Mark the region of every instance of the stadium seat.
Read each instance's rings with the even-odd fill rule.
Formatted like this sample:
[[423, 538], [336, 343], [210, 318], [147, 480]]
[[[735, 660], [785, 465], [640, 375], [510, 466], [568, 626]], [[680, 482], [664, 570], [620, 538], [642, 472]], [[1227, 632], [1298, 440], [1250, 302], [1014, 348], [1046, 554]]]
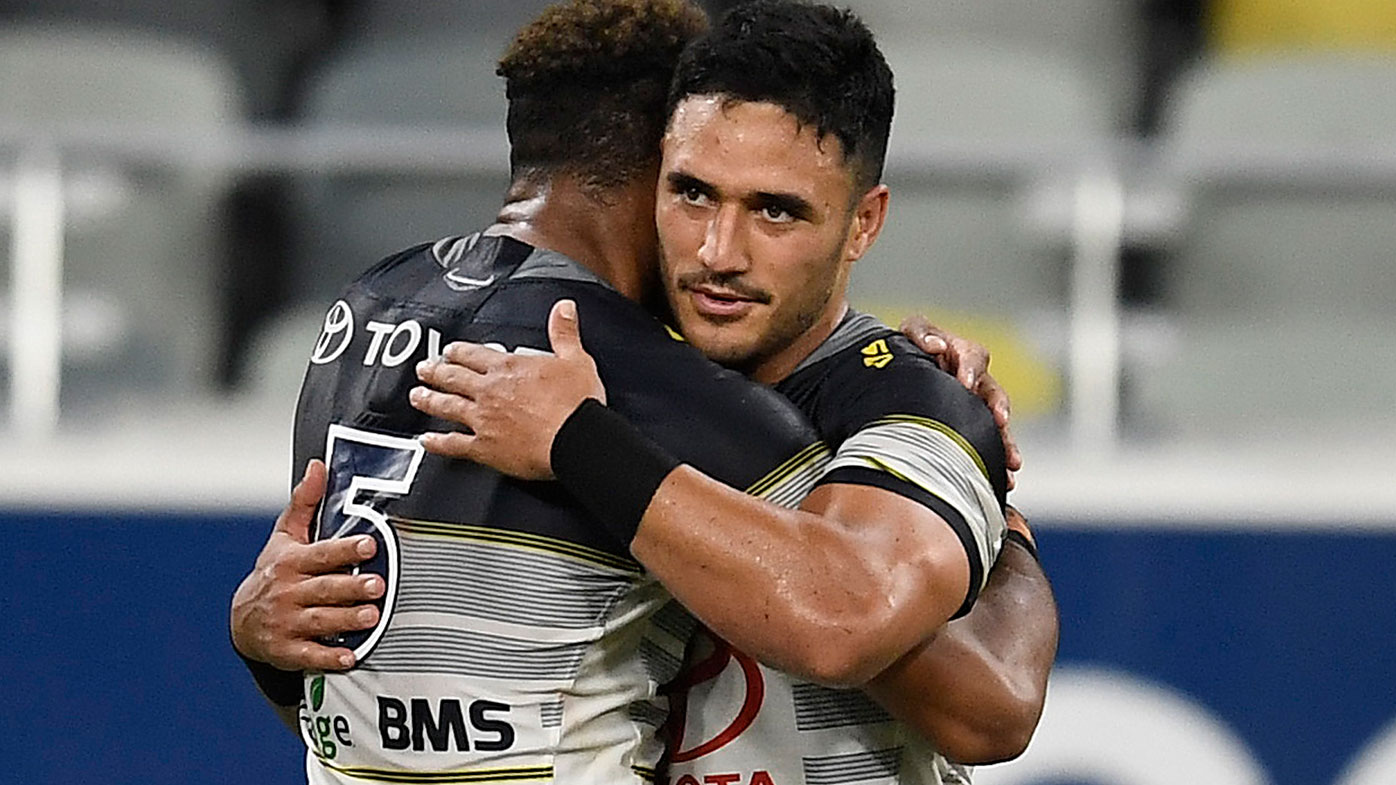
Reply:
[[355, 4], [348, 21], [350, 36], [356, 39], [378, 41], [441, 36], [446, 33], [467, 37], [489, 36], [499, 39], [501, 47], [515, 31], [556, 0], [471, 0], [465, 3], [458, 0], [416, 0], [406, 3], [396, 0], [366, 0]]
[[[181, 395], [207, 387], [218, 328], [215, 283], [219, 265], [217, 209], [225, 185], [219, 175], [163, 166], [126, 167], [74, 153], [64, 165], [68, 198], [64, 278], [70, 325], [87, 325], [68, 339], [66, 400], [110, 401], [127, 391]], [[0, 101], [7, 125], [33, 131], [69, 126], [113, 133], [144, 130], [187, 135], [197, 138], [239, 122], [240, 100], [232, 70], [212, 52], [186, 47], [152, 35], [102, 30], [15, 26], [0, 30]], [[9, 257], [9, 210], [0, 226], [0, 256]], [[83, 333], [94, 336], [100, 352], [70, 342]]]
[[161, 36], [192, 46], [216, 49], [235, 70], [248, 111], [255, 116], [269, 116], [277, 112], [293, 68], [325, 35], [325, 21], [322, 0], [178, 0], [124, 0], [114, 3], [107, 0], [0, 0], [0, 21], [10, 24], [86, 27], [114, 31]]
[[[507, 163], [502, 154], [497, 173], [486, 177], [442, 174], [340, 174], [303, 178], [297, 190], [301, 221], [292, 297], [324, 303], [357, 273], [387, 254], [416, 243], [431, 241], [453, 233], [467, 233], [491, 223], [507, 186]], [[505, 42], [493, 37], [449, 36], [414, 40], [409, 46], [401, 41], [366, 41], [340, 54], [311, 83], [303, 115], [306, 127], [319, 130], [397, 128], [415, 131], [476, 129], [503, 137], [506, 108], [502, 82], [493, 71]]]
[[1290, 59], [1221, 60], [1198, 69], [1181, 83], [1171, 105], [1167, 154], [1170, 166], [1191, 193], [1190, 221], [1167, 270], [1165, 300], [1178, 320], [1184, 340], [1179, 354], [1153, 368], [1140, 368], [1135, 382], [1142, 414], [1165, 427], [1211, 430], [1264, 415], [1289, 424], [1372, 416], [1390, 419], [1396, 410], [1396, 354], [1390, 336], [1396, 332], [1396, 266], [1396, 185], [1344, 187], [1341, 180], [1261, 185], [1209, 169], [1232, 151], [1258, 150], [1282, 161], [1342, 152], [1352, 155], [1389, 148], [1396, 139], [1396, 59], [1310, 56]]
[[1117, 128], [1125, 128], [1135, 110], [1141, 66], [1142, 17], [1137, 3], [1117, 0], [975, 0], [969, 3], [964, 0], [852, 0], [847, 4], [863, 18], [886, 45], [899, 45], [899, 40], [924, 50], [944, 46], [971, 46], [1018, 54], [1033, 62], [1040, 58], [1062, 61], [1087, 76]]
[[984, 313], [1005, 318], [1036, 310], [1061, 310], [1065, 301], [1065, 259], [1061, 235], [1034, 230], [1027, 204], [1048, 172], [1024, 170], [996, 174], [975, 168], [952, 176], [924, 177], [907, 165], [921, 149], [1018, 152], [1077, 149], [1108, 133], [1109, 117], [1090, 84], [1066, 62], [984, 48], [939, 46], [924, 49], [893, 38], [885, 42], [885, 51], [896, 74], [897, 103], [888, 158], [888, 182], [893, 191], [891, 213], [883, 235], [854, 275], [855, 294], [866, 300], [896, 299], [902, 303]]

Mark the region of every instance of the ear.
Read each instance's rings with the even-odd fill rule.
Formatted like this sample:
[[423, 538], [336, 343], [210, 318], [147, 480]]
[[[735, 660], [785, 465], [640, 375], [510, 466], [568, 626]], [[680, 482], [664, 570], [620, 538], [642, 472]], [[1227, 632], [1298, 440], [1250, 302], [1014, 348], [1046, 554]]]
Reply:
[[878, 184], [862, 195], [855, 208], [845, 249], [845, 257], [848, 262], [856, 261], [866, 254], [879, 236], [888, 215], [890, 196], [890, 189], [884, 184]]

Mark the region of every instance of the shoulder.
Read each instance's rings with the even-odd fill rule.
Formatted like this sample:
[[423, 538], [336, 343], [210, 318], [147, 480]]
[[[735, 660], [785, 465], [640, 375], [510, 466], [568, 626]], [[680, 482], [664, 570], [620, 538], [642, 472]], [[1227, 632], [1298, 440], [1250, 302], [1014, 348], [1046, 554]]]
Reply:
[[935, 431], [964, 451], [983, 472], [1001, 499], [1006, 492], [1005, 458], [997, 426], [987, 406], [902, 335], [866, 316], [860, 329], [842, 337], [841, 343], [798, 371], [780, 389], [793, 397], [813, 418], [822, 435], [835, 447], [854, 435], [873, 426], [892, 426], [894, 431]]

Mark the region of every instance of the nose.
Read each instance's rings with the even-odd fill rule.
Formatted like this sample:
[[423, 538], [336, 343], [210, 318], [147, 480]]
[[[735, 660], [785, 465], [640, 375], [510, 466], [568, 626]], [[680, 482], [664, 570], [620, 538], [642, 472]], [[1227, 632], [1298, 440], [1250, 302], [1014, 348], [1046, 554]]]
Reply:
[[699, 259], [705, 267], [716, 272], [745, 272], [749, 267], [749, 260], [740, 225], [741, 211], [738, 205], [724, 205], [713, 213], [707, 224], [703, 243], [699, 250]]

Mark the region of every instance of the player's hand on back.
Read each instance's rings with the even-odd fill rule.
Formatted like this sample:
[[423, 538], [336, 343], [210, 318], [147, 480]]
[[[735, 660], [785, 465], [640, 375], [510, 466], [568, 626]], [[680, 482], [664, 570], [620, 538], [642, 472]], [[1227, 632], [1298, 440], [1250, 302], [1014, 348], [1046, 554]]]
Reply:
[[350, 575], [344, 571], [371, 557], [377, 547], [371, 536], [354, 537], [309, 543], [309, 534], [316, 509], [326, 490], [327, 474], [324, 462], [312, 461], [280, 516], [251, 573], [239, 584], [232, 601], [230, 624], [234, 647], [245, 657], [286, 670], [343, 670], [355, 664], [351, 650], [325, 646], [319, 641], [330, 635], [373, 627], [378, 619], [379, 610], [370, 603], [383, 595], [385, 585], [378, 575]]
[[1010, 402], [1007, 393], [989, 372], [990, 352], [985, 346], [969, 339], [961, 337], [933, 325], [923, 316], [913, 315], [903, 321], [899, 329], [923, 351], [933, 356], [941, 368], [954, 376], [967, 389], [985, 401], [993, 414], [1004, 444], [1009, 488], [1014, 486], [1014, 473], [1022, 468], [1022, 455], [1010, 431]]
[[418, 378], [427, 386], [414, 388], [409, 396], [413, 406], [424, 413], [465, 427], [468, 432], [426, 433], [420, 438], [427, 451], [443, 456], [473, 460], [512, 476], [532, 480], [552, 479], [550, 453], [553, 439], [569, 416], [589, 397], [606, 402], [605, 390], [592, 359], [582, 346], [575, 303], [564, 299], [554, 305], [547, 324], [553, 355], [510, 355], [475, 343], [457, 342], [447, 345], [439, 362], [425, 362], [417, 367]]

